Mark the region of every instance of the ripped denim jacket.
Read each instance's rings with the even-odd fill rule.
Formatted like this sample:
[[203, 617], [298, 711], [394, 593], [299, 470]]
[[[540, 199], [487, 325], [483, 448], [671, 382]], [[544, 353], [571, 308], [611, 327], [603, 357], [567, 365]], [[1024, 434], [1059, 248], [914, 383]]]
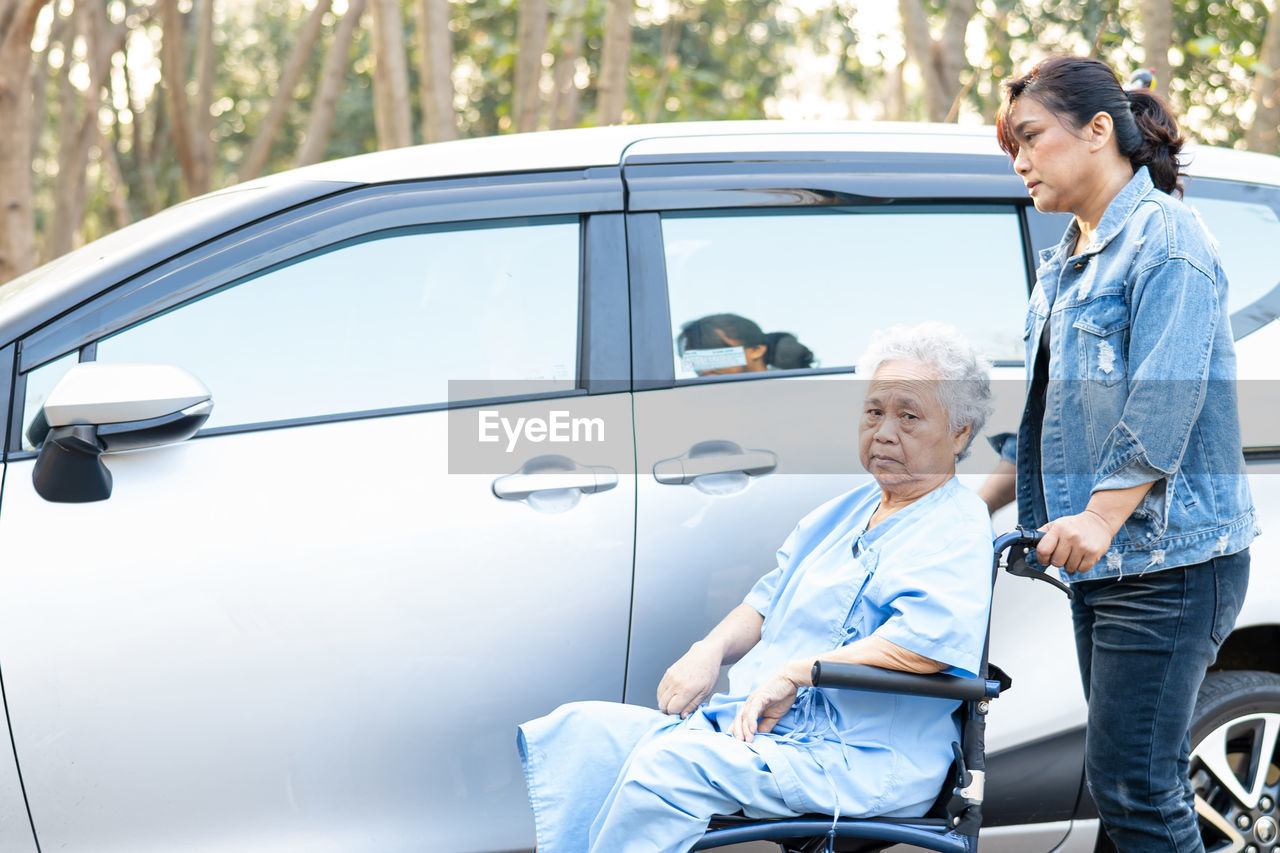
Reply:
[[[1090, 571], [1067, 580], [1087, 580], [1195, 564], [1246, 548], [1258, 531], [1243, 460], [1236, 394], [1236, 358], [1227, 308], [1227, 285], [1213, 240], [1192, 210], [1154, 187], [1144, 166], [1108, 206], [1094, 242], [1077, 256], [1071, 253], [1079, 233], [1073, 221], [1059, 246], [1042, 252], [1025, 328], [1028, 397], [1018, 432], [994, 436], [992, 445], [1017, 467], [1019, 523], [1038, 527], [1055, 518], [1083, 512], [1093, 492], [1153, 482], [1151, 490], [1117, 534], [1105, 559]], [[1033, 370], [1047, 323], [1050, 368], [1043, 395], [1033, 393]]]

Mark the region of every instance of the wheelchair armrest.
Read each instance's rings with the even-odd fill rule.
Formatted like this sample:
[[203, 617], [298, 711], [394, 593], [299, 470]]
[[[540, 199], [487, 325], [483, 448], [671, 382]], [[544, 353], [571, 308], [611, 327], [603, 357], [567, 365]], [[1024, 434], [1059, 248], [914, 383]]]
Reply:
[[903, 672], [865, 665], [816, 661], [812, 670], [812, 679], [814, 686], [965, 700], [973, 700], [998, 695], [999, 684], [979, 678], [968, 678], [938, 674], [926, 675]]

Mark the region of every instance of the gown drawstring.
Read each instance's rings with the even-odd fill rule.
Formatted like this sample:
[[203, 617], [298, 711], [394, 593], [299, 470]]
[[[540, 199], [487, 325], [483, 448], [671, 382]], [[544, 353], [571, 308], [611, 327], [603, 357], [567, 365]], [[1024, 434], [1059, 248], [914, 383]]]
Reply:
[[[790, 712], [794, 715], [792, 730], [782, 735], [775, 735], [776, 740], [796, 744], [806, 744], [821, 740], [834, 740], [840, 744], [845, 771], [852, 772], [849, 753], [850, 746], [844, 739], [836, 722], [836, 710], [823, 690], [811, 687], [802, 687], [797, 692], [797, 698]], [[834, 803], [832, 824], [828, 832], [827, 851], [833, 853], [837, 826], [842, 812], [838, 785], [828, 768], [815, 755], [814, 759], [831, 789]]]

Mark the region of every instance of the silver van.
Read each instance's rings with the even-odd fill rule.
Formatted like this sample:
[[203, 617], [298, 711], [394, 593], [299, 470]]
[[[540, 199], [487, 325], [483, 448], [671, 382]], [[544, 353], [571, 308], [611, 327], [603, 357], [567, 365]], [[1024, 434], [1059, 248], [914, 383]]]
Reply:
[[[743, 597], [796, 521], [824, 500], [866, 481], [855, 452], [856, 360], [875, 328], [936, 318], [956, 324], [993, 359], [1002, 401], [990, 431], [1012, 429], [1022, 400], [1022, 322], [1036, 251], [1057, 242], [1065, 222], [1036, 212], [989, 128], [770, 122], [619, 127], [470, 140], [373, 154], [281, 174], [190, 201], [102, 239], [0, 288], [0, 399], [7, 401], [0, 521], [0, 675], [12, 747], [0, 750], [0, 851], [126, 851], [527, 851], [533, 826], [513, 741], [515, 724], [580, 698], [650, 703], [664, 668]], [[1052, 588], [1002, 578], [996, 592], [992, 657], [1015, 681], [991, 714], [984, 851], [1093, 851], [1098, 821], [1083, 782], [1083, 703], [1066, 605]], [[1192, 772], [1208, 851], [1276, 851], [1280, 811], [1280, 546], [1267, 534], [1255, 542], [1250, 597], [1200, 696]], [[1272, 390], [1280, 365], [1280, 158], [1201, 148], [1191, 151], [1187, 198], [1220, 241], [1240, 354], [1246, 454], [1264, 527], [1280, 523], [1280, 399]], [[734, 353], [690, 346], [680, 333], [699, 318], [729, 313], [790, 336], [810, 357], [750, 372], [722, 373]], [[976, 484], [996, 460], [980, 442], [961, 475]]]

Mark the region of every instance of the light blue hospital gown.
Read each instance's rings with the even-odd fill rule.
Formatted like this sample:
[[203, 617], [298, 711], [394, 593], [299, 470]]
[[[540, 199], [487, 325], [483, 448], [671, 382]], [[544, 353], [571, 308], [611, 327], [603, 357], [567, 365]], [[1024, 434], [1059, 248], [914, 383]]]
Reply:
[[816, 656], [872, 634], [945, 665], [952, 674], [975, 675], [980, 664], [991, 592], [992, 529], [984, 502], [954, 479], [866, 531], [881, 494], [875, 483], [837, 497], [805, 516], [778, 551], [778, 567], [756, 583], [744, 601], [765, 616], [760, 642], [729, 670], [729, 691], [714, 695], [685, 721], [648, 708], [604, 702], [573, 703], [520, 727], [518, 740], [535, 819], [539, 853], [628, 853], [686, 851], [702, 834], [711, 815], [741, 811], [751, 817], [821, 814], [919, 816], [935, 800], [952, 758], [957, 701], [805, 687], [771, 734], [758, 735], [751, 745], [734, 739], [726, 732], [751, 689], [792, 660]]

